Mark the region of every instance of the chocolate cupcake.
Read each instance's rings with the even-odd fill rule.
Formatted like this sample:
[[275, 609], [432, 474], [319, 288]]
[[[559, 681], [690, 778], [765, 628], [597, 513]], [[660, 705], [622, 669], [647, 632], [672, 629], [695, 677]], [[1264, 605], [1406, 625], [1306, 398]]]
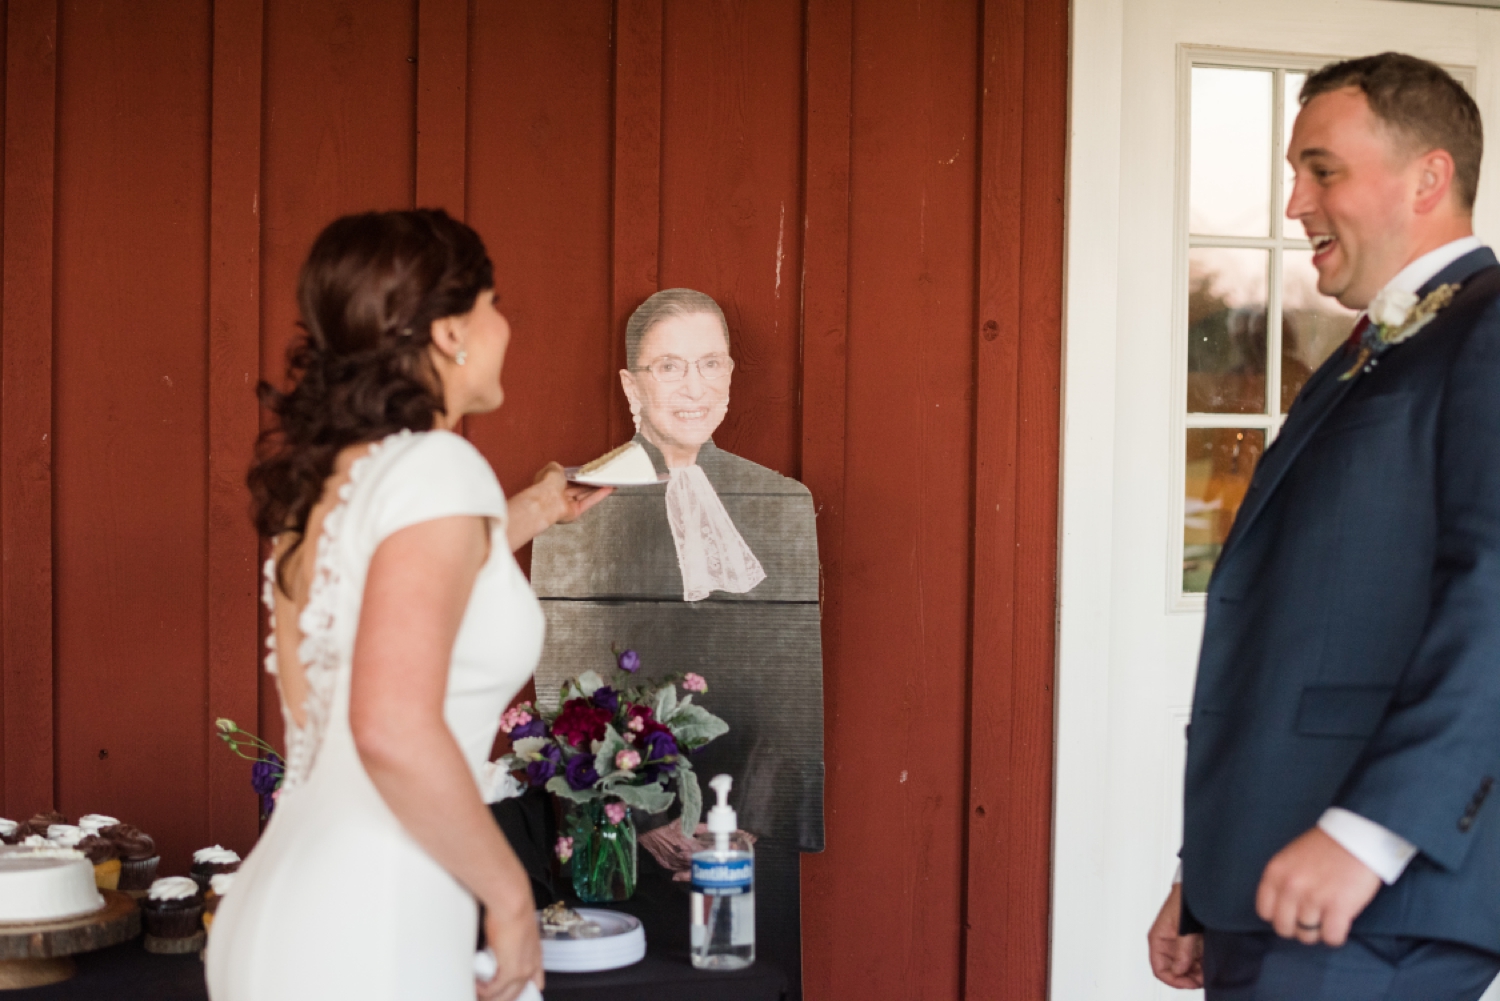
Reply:
[[18, 832], [21, 825], [14, 821], [0, 817], [0, 844], [9, 845], [14, 845], [19, 843], [20, 839]]
[[140, 902], [143, 924], [147, 935], [160, 939], [180, 939], [192, 937], [200, 933], [204, 902], [203, 892], [193, 879], [178, 876], [158, 879], [152, 883], [147, 894]]
[[98, 836], [111, 842], [118, 851], [122, 866], [119, 884], [119, 890], [140, 894], [152, 885], [159, 861], [154, 839], [136, 827], [126, 824], [117, 824], [100, 830]]
[[67, 818], [56, 810], [43, 813], [38, 813], [19, 826], [17, 834], [19, 841], [33, 835], [45, 838], [48, 836], [48, 829], [54, 825], [67, 824]]
[[241, 864], [241, 858], [233, 851], [217, 845], [199, 850], [194, 853], [190, 874], [199, 884], [201, 888], [207, 890], [211, 876], [236, 872]]
[[85, 854], [94, 866], [96, 885], [99, 889], [118, 889], [121, 875], [122, 865], [118, 848], [110, 841], [96, 835], [89, 835], [83, 839], [74, 847]]

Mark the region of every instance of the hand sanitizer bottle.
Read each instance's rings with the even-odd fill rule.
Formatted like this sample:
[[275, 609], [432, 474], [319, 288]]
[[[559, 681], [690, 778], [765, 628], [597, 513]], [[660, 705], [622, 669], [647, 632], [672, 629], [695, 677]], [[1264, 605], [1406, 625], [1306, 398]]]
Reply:
[[755, 926], [753, 876], [754, 862], [753, 849], [749, 841], [737, 832], [737, 814], [726, 802], [733, 781], [729, 775], [718, 775], [709, 782], [717, 795], [717, 803], [708, 813], [707, 825], [715, 841], [714, 848], [697, 852], [692, 856], [691, 935], [691, 960], [696, 968], [727, 970], [745, 968], [755, 960]]

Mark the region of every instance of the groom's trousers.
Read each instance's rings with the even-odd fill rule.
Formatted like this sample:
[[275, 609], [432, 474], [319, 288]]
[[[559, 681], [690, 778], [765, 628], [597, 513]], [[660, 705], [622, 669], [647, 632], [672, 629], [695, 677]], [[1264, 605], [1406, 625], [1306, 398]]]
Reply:
[[1500, 955], [1449, 942], [1384, 936], [1352, 935], [1344, 947], [1335, 949], [1322, 945], [1310, 946], [1269, 933], [1227, 933], [1210, 931], [1205, 932], [1203, 966], [1207, 1001], [1476, 1001], [1500, 972]]

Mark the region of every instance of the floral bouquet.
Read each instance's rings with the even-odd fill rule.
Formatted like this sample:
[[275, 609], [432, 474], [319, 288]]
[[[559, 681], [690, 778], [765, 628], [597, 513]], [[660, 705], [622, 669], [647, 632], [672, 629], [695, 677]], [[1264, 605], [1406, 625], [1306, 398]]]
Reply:
[[[501, 728], [511, 739], [513, 750], [498, 763], [528, 785], [542, 788], [572, 805], [571, 838], [562, 838], [557, 848], [561, 861], [572, 859], [575, 890], [588, 902], [628, 898], [634, 887], [634, 828], [628, 810], [657, 813], [667, 810], [680, 795], [682, 829], [689, 837], [696, 830], [702, 811], [702, 794], [688, 755], [729, 731], [726, 722], [693, 702], [693, 696], [707, 691], [706, 681], [698, 674], [673, 675], [647, 684], [611, 684], [593, 670], [563, 684], [557, 710], [546, 714], [527, 702], [509, 709], [502, 718]], [[640, 670], [640, 658], [633, 649], [617, 654], [617, 667], [628, 676]]]
[[[262, 822], [267, 820], [274, 809], [285, 773], [284, 761], [272, 746], [248, 731], [240, 729], [234, 721], [226, 718], [218, 718], [215, 723], [216, 733], [236, 755], [253, 762], [251, 773], [251, 785], [254, 792], [260, 797]], [[248, 754], [242, 748], [248, 748], [254, 753]]]

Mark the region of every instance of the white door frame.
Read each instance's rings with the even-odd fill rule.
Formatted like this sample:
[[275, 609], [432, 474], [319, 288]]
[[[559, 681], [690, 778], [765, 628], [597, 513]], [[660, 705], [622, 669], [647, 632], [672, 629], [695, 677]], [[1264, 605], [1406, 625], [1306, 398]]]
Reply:
[[[1357, 56], [1390, 48], [1393, 35], [1410, 51], [1453, 66], [1475, 66], [1480, 52], [1500, 53], [1500, 15], [1491, 10], [1372, 0], [1073, 0], [1072, 15], [1060, 528], [1056, 770], [1050, 995], [1059, 1001], [1117, 1001], [1158, 997], [1146, 965], [1145, 932], [1170, 882], [1173, 858], [1156, 847], [1178, 835], [1166, 831], [1177, 789], [1146, 789], [1180, 760], [1181, 748], [1143, 731], [1143, 717], [1169, 728], [1165, 702], [1184, 705], [1191, 699], [1178, 683], [1146, 680], [1154, 661], [1195, 659], [1201, 611], [1168, 611], [1165, 554], [1152, 550], [1147, 574], [1139, 529], [1142, 517], [1167, 517], [1182, 447], [1171, 440], [1179, 399], [1143, 406], [1142, 383], [1172, 385], [1173, 275], [1139, 262], [1172, 261], [1176, 221], [1141, 209], [1142, 202], [1157, 205], [1174, 178], [1140, 173], [1140, 142], [1166, 143], [1165, 162], [1174, 163], [1174, 130], [1160, 105], [1173, 103], [1180, 45]], [[1494, 138], [1483, 171], [1476, 223], [1480, 236], [1500, 234], [1500, 145]], [[1474, 91], [1484, 109], [1500, 108], [1500, 74], [1480, 63]], [[1175, 617], [1171, 630], [1145, 621], [1157, 613]], [[1500, 136], [1500, 116], [1491, 114], [1491, 137]]]

